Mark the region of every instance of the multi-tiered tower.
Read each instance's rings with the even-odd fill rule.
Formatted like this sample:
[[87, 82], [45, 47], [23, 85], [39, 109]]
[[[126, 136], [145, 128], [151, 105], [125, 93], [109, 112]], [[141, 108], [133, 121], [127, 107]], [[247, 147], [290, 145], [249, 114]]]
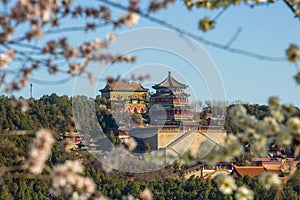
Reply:
[[172, 77], [172, 73], [169, 71], [168, 77], [160, 83], [153, 86], [156, 91], [156, 93], [151, 96], [152, 106], [153, 107], [149, 110], [149, 114], [151, 119], [151, 124], [156, 125], [162, 125], [166, 128], [173, 129], [171, 128], [190, 129], [194, 130], [198, 129], [198, 125], [193, 119], [193, 113], [190, 109], [192, 108], [189, 106], [188, 99], [189, 95], [184, 91], [188, 86], [179, 82]]

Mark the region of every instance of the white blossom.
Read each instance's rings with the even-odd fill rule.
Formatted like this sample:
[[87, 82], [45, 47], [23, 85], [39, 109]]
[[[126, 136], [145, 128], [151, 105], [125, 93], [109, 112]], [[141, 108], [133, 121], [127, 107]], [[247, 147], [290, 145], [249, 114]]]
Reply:
[[40, 14], [41, 19], [43, 23], [47, 22], [49, 20], [51, 13], [51, 6], [49, 0], [39, 0], [38, 3]]
[[165, 154], [163, 151], [151, 151], [151, 152], [146, 154], [145, 157], [144, 156], [146, 162], [151, 162], [157, 165], [157, 166], [161, 166], [165, 164], [166, 155]]
[[122, 200], [135, 200], [134, 195], [133, 197], [130, 193], [129, 195], [124, 195], [122, 196]]
[[105, 196], [101, 195], [100, 197], [97, 197], [92, 200], [110, 200]]
[[236, 136], [232, 134], [231, 134], [226, 137], [225, 143], [221, 148], [219, 151], [220, 158], [225, 160], [228, 161], [234, 157], [238, 156], [243, 152], [243, 148], [242, 144], [241, 144]]
[[290, 131], [294, 133], [296, 132], [300, 132], [300, 119], [297, 117], [291, 117], [293, 118], [289, 118], [287, 121], [287, 126]]
[[224, 194], [231, 194], [235, 189], [236, 191], [237, 187], [235, 181], [232, 177], [225, 174], [219, 174], [216, 178], [216, 180], [215, 180], [217, 184], [220, 191]]
[[45, 163], [47, 160], [51, 152], [52, 146], [54, 142], [54, 140], [52, 134], [48, 130], [42, 129], [36, 133], [36, 137], [33, 141], [29, 152], [29, 158], [25, 161], [25, 165], [31, 173], [40, 174], [43, 170]]
[[247, 113], [247, 112], [246, 108], [242, 105], [238, 104], [240, 105], [237, 105], [231, 108], [230, 111], [230, 115], [234, 118], [241, 116], [245, 116]]
[[238, 200], [250, 200], [254, 199], [253, 192], [253, 191], [249, 189], [244, 185], [240, 187], [239, 187], [236, 192], [235, 194], [235, 198]]
[[15, 51], [11, 49], [5, 52], [0, 54], [0, 69], [7, 66], [13, 59], [15, 54]]
[[280, 110], [275, 110], [271, 109], [271, 114], [278, 122], [282, 122], [284, 120], [284, 116]]
[[111, 33], [106, 35], [107, 40], [112, 41], [113, 41], [117, 38], [117, 34]]
[[100, 104], [99, 107], [102, 111], [103, 110], [107, 109], [107, 106], [103, 104]]
[[253, 151], [254, 156], [266, 156], [267, 154], [267, 139], [264, 137], [259, 137], [254, 143], [251, 147], [252, 153]]
[[279, 124], [278, 123], [275, 118], [271, 117], [264, 117], [263, 121], [264, 125], [263, 129], [264, 133], [269, 135], [273, 135], [280, 130]]
[[284, 146], [288, 146], [291, 145], [293, 137], [292, 138], [291, 132], [290, 134], [287, 130], [283, 130], [281, 131], [277, 134], [276, 141], [279, 144]]
[[152, 198], [152, 192], [147, 188], [143, 190], [140, 194], [140, 198], [143, 200], [152, 200], [153, 196]]
[[281, 181], [277, 174], [271, 173], [272, 172], [267, 172], [265, 173], [261, 176], [259, 180], [260, 180], [261, 185], [266, 189], [268, 190], [269, 189], [274, 186], [279, 186], [281, 183]]
[[135, 150], [135, 149], [137, 145], [137, 143], [135, 139], [131, 137], [127, 138], [125, 138], [124, 141], [124, 143], [126, 147], [129, 151], [131, 151]]
[[113, 148], [103, 159], [102, 162], [102, 166], [103, 170], [107, 173], [109, 173], [114, 169], [118, 170], [120, 166], [120, 161], [125, 158], [125, 157], [128, 153], [124, 147]]
[[125, 20], [124, 21], [123, 23], [128, 27], [130, 28], [131, 27], [138, 23], [139, 19], [139, 15], [138, 14], [133, 12], [128, 12], [130, 13], [126, 13], [121, 19]]
[[68, 160], [63, 164], [62, 164], [55, 166], [51, 173], [52, 184], [50, 192], [56, 196], [65, 195], [63, 196], [68, 196], [73, 200], [84, 200], [89, 199], [89, 198], [93, 192], [94, 193], [96, 186], [92, 179], [88, 177], [84, 177], [78, 174], [82, 173], [84, 169], [81, 163], [77, 160], [73, 161]]
[[22, 113], [23, 112], [27, 112], [29, 110], [29, 106], [26, 100], [25, 100], [21, 98], [14, 100], [11, 101], [11, 105], [14, 107], [18, 107], [21, 108]]

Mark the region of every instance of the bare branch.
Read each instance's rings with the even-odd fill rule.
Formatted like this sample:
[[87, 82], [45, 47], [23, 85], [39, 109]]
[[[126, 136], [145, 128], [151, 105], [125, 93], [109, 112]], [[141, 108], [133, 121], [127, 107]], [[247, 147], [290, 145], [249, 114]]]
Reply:
[[295, 15], [296, 18], [297, 16], [296, 11], [294, 7], [293, 8], [293, 4], [291, 4], [289, 0], [286, 0], [282, 1], [286, 4], [284, 5], [288, 5], [287, 6]]
[[38, 79], [32, 78], [30, 80], [31, 82], [39, 85], [61, 85], [66, 83], [72, 80], [73, 78], [72, 76], [68, 75], [67, 77], [63, 78], [64, 79], [50, 81]]
[[184, 34], [208, 46], [210, 46], [223, 50], [236, 54], [254, 58], [260, 60], [262, 60], [272, 62], [286, 62], [286, 58], [285, 57], [281, 57], [269, 56], [250, 51], [242, 49], [229, 47], [225, 44], [225, 45], [220, 43], [209, 40], [187, 31], [179, 27], [160, 19], [152, 16], [150, 14], [142, 12], [142, 11], [131, 10], [130, 8], [115, 2], [108, 0], [98, 0], [96, 1], [102, 2], [108, 5], [119, 9], [125, 11], [137, 12], [140, 16], [150, 21], [163, 26], [179, 32], [179, 33]]
[[243, 28], [239, 27], [236, 32], [230, 39], [226, 44], [226, 46], [230, 47], [234, 42], [235, 41], [236, 41], [242, 30], [242, 29]]

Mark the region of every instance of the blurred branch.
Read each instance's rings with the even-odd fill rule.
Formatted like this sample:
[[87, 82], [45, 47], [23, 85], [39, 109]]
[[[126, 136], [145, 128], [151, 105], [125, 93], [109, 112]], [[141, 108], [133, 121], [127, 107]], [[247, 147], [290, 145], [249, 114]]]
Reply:
[[210, 46], [223, 50], [236, 54], [254, 58], [260, 60], [268, 61], [273, 62], [285, 62], [287, 58], [283, 57], [269, 56], [250, 51], [242, 49], [229, 47], [225, 44], [223, 44], [209, 40], [187, 31], [179, 27], [165, 21], [161, 19], [154, 17], [147, 13], [141, 11], [137, 11], [121, 4], [108, 0], [96, 0], [98, 1], [119, 9], [125, 11], [129, 11], [138, 13], [140, 16], [150, 21], [163, 26], [167, 28], [169, 28], [178, 32], [186, 35], [208, 46]]
[[51, 81], [43, 80], [32, 78], [29, 80], [33, 83], [40, 85], [61, 85], [66, 83], [70, 81], [70, 79], [71, 81], [73, 77], [72, 76], [68, 76], [64, 78], [63, 79]]
[[229, 7], [228, 5], [227, 7], [223, 8], [213, 19], [213, 21], [217, 20], [218, 18], [222, 16]]
[[239, 27], [236, 32], [230, 39], [226, 44], [226, 46], [230, 47], [233, 43], [235, 41], [236, 41], [242, 30], [242, 29], [243, 28]]
[[[64, 27], [55, 29], [51, 29], [44, 32], [44, 35], [49, 35], [53, 34], [62, 33], [78, 31], [82, 31], [86, 29], [86, 26], [72, 26], [70, 27]], [[20, 36], [22, 37], [18, 37], [14, 38], [7, 43], [15, 43], [24, 40], [28, 39], [24, 36]], [[104, 23], [100, 23], [95, 25], [95, 30], [101, 28], [105, 27], [106, 26], [110, 24], [106, 22]]]
[[283, 1], [287, 6], [295, 15], [296, 18], [297, 16], [296, 12], [295, 8], [294, 8], [292, 3], [288, 0], [285, 0]]

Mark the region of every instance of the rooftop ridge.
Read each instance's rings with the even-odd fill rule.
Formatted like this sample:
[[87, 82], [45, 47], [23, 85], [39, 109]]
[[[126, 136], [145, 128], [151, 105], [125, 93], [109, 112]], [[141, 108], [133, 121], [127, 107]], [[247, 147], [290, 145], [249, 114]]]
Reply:
[[175, 79], [173, 78], [172, 73], [170, 70], [168, 73], [168, 77], [158, 84], [154, 85], [152, 88], [156, 89], [161, 88], [184, 88], [184, 89], [188, 87], [188, 86], [182, 83], [181, 83]]

